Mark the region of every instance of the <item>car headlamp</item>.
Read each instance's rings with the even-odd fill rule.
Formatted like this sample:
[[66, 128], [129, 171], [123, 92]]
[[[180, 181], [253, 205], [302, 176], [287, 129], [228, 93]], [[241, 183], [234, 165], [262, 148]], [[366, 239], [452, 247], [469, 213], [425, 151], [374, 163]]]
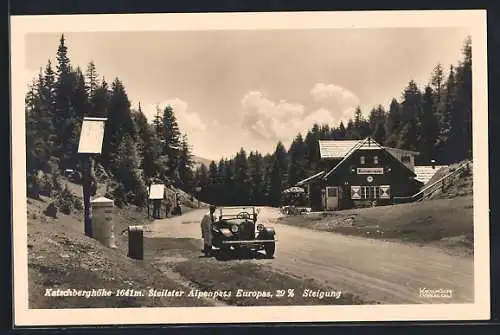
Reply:
[[259, 232], [263, 230], [264, 230], [264, 225], [262, 224], [258, 224], [257, 227], [257, 231], [259, 231]]
[[231, 231], [234, 233], [236, 233], [239, 229], [240, 228], [236, 225], [232, 225], [231, 227]]

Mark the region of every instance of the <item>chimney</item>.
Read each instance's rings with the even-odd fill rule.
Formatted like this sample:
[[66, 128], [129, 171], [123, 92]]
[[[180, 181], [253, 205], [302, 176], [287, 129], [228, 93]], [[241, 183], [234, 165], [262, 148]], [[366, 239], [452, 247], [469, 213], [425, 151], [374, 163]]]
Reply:
[[434, 160], [429, 161], [431, 162], [432, 169], [435, 169], [436, 163], [435, 165], [435, 160]]

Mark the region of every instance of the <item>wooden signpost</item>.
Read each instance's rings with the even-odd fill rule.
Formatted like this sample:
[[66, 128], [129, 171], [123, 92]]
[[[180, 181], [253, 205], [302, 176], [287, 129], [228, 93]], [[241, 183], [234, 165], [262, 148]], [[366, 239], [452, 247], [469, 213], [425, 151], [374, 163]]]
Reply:
[[81, 130], [78, 150], [81, 160], [82, 184], [84, 204], [84, 230], [86, 236], [93, 237], [92, 228], [92, 219], [90, 199], [95, 192], [97, 187], [94, 172], [94, 166], [93, 155], [101, 154], [106, 118], [84, 117]]

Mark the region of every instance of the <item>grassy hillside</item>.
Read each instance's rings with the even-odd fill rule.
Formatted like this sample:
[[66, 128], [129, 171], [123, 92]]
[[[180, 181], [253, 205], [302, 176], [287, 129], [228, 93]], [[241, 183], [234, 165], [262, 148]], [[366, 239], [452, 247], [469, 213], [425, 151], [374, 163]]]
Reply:
[[349, 210], [327, 213], [315, 213], [304, 216], [292, 216], [281, 218], [281, 223], [318, 230], [377, 239], [392, 240], [421, 244], [434, 245], [442, 248], [449, 252], [463, 254], [472, 255], [474, 242], [473, 235], [473, 206], [472, 195], [448, 199], [441, 199], [398, 205]]
[[[463, 171], [454, 177], [451, 181], [446, 184], [444, 188], [436, 191], [429, 199], [451, 199], [457, 197], [472, 196], [473, 192], [473, 177], [472, 173], [467, 173], [467, 171]], [[431, 182], [437, 181], [445, 175], [451, 173], [459, 164], [455, 164], [445, 169], [441, 172], [442, 176], [435, 176]], [[471, 162], [470, 167], [470, 171], [472, 171], [473, 167]]]
[[69, 215], [60, 214], [56, 219], [47, 217], [43, 211], [51, 199], [43, 197], [39, 200], [28, 200], [28, 254], [29, 308], [82, 308], [181, 306], [205, 306], [212, 305], [205, 301], [193, 298], [177, 299], [158, 297], [142, 297], [120, 296], [83, 298], [79, 297], [55, 297], [45, 296], [46, 289], [66, 289], [89, 290], [102, 288], [114, 291], [124, 289], [147, 289], [154, 288], [177, 289], [185, 288], [183, 284], [171, 279], [148, 264], [148, 260], [141, 261], [133, 260], [127, 257], [127, 242], [126, 235], [120, 233], [129, 225], [148, 224], [144, 211], [131, 206], [124, 209], [116, 208], [114, 218], [117, 249], [109, 249], [96, 240], [86, 237], [83, 232], [83, 214], [77, 210]]
[[[149, 264], [149, 260], [137, 261], [127, 257], [128, 245], [126, 233], [127, 227], [131, 225], [147, 225], [153, 221], [147, 217], [147, 209], [131, 205], [114, 208], [113, 220], [115, 227], [117, 249], [109, 249], [97, 241], [84, 235], [82, 203], [82, 186], [60, 176], [59, 183], [65, 190], [58, 197], [43, 195], [38, 199], [27, 199], [29, 278], [29, 308], [141, 307], [168, 306], [206, 306], [211, 304], [206, 301], [192, 298], [168, 300], [168, 298], [119, 296], [92, 298], [70, 297], [47, 297], [43, 295], [47, 288], [76, 289], [89, 290], [99, 288], [109, 289], [113, 291], [121, 289], [144, 289], [153, 288], [180, 289], [184, 285], [169, 278]], [[179, 190], [174, 189], [170, 192], [177, 192], [180, 196], [184, 211], [196, 206], [196, 199], [191, 200], [189, 195]], [[98, 183], [97, 197], [106, 195], [106, 183]], [[56, 204], [57, 210], [55, 218], [46, 211], [52, 204]]]

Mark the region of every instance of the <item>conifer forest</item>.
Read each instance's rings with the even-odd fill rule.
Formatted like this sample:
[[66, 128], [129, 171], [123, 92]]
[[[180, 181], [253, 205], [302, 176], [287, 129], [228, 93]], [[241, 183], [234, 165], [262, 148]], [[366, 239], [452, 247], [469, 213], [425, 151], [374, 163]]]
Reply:
[[25, 98], [27, 173], [28, 196], [35, 197], [45, 190], [58, 187], [57, 178], [67, 169], [79, 170], [78, 142], [83, 118], [87, 116], [107, 118], [101, 155], [95, 157], [94, 167], [96, 178], [105, 178], [108, 182], [107, 196], [126, 204], [145, 205], [147, 200], [147, 185], [156, 180], [183, 190], [205, 202], [221, 205], [279, 205], [282, 190], [317, 172], [319, 168], [319, 149], [317, 141], [321, 139], [362, 139], [370, 136], [382, 145], [418, 151], [417, 164], [426, 165], [433, 159], [438, 164], [448, 164], [472, 158], [472, 62], [471, 39], [467, 38], [463, 41], [462, 58], [455, 64], [437, 64], [429, 72], [429, 82], [417, 83], [409, 77], [407, 87], [402, 87], [400, 97], [394, 97], [387, 108], [381, 105], [375, 106], [369, 111], [362, 111], [359, 107], [348, 121], [337, 124], [312, 124], [306, 133], [296, 135], [289, 147], [278, 141], [272, 154], [258, 152], [241, 144], [241, 149], [231, 157], [223, 157], [206, 165], [197, 165], [187, 134], [181, 132], [174, 109], [169, 106], [159, 111], [154, 119], [148, 121], [139, 104], [133, 107], [127, 95], [126, 84], [118, 78], [104, 78], [99, 73], [98, 65], [90, 60], [86, 68], [74, 67], [69, 57], [68, 42], [62, 34], [54, 65], [49, 61], [41, 66], [38, 76], [33, 79]]

